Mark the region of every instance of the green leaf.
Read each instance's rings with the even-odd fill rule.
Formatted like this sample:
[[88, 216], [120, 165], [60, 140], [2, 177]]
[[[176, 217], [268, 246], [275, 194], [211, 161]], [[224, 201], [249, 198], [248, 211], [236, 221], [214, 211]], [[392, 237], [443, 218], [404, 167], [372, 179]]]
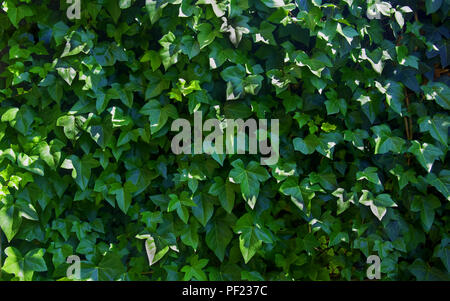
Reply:
[[196, 196], [198, 197], [194, 197], [194, 202], [195, 206], [192, 207], [192, 213], [200, 223], [203, 227], [205, 227], [208, 221], [209, 221], [213, 214], [214, 208], [210, 201], [211, 200], [205, 199], [207, 198], [200, 197]]
[[185, 273], [184, 279], [182, 280], [187, 281], [192, 279], [200, 281], [205, 281], [208, 279], [206, 275], [203, 271], [203, 268], [208, 264], [209, 260], [205, 259], [198, 259], [198, 255], [196, 255], [191, 257], [190, 264], [185, 266], [180, 270]]
[[121, 184], [117, 183], [112, 184], [110, 188], [109, 193], [115, 195], [118, 206], [122, 212], [126, 214], [128, 211], [131, 204], [132, 198], [132, 193], [136, 191], [136, 186], [132, 184], [134, 183], [128, 182], [124, 182], [126, 183], [122, 186]]
[[439, 82], [428, 82], [428, 84], [421, 87], [424, 92], [425, 96], [427, 100], [432, 100], [434, 101], [442, 107], [447, 110], [450, 110], [450, 90], [448, 86], [443, 83]]
[[199, 236], [198, 234], [199, 228], [197, 223], [192, 223], [189, 227], [185, 227], [180, 237], [181, 237], [182, 242], [186, 245], [190, 246], [195, 250], [197, 250], [199, 242]]
[[356, 179], [359, 181], [363, 179], [364, 179], [372, 183], [377, 185], [381, 185], [381, 182], [378, 176], [376, 167], [368, 167], [361, 171], [356, 173]]
[[17, 162], [19, 167], [23, 168], [31, 172], [40, 176], [44, 176], [44, 167], [38, 156], [31, 156], [31, 157], [26, 154], [20, 153], [17, 158]]
[[156, 23], [158, 21], [162, 14], [163, 9], [168, 3], [168, 2], [156, 0], [146, 0], [145, 4], [146, 6], [147, 11], [149, 15], [150, 20], [152, 24]]
[[178, 113], [176, 109], [172, 104], [168, 104], [163, 106], [156, 100], [152, 99], [143, 106], [140, 111], [141, 114], [149, 116], [151, 133], [153, 134], [159, 131], [167, 122], [170, 117], [174, 119], [178, 119]]
[[438, 114], [431, 118], [428, 116], [423, 117], [418, 120], [421, 132], [429, 132], [433, 138], [437, 140], [447, 147], [448, 143], [448, 129], [450, 122], [448, 116]]
[[317, 136], [310, 134], [305, 139], [299, 138], [295, 138], [293, 141], [295, 151], [299, 151], [306, 155], [309, 155], [313, 153], [319, 145], [319, 141], [317, 137]]
[[214, 182], [211, 186], [209, 190], [209, 193], [213, 195], [218, 197], [221, 205], [228, 213], [231, 213], [233, 209], [235, 200], [235, 194], [234, 189], [231, 183], [227, 182], [224, 182], [222, 178], [218, 177], [214, 177]]
[[422, 144], [416, 140], [411, 141], [412, 145], [407, 151], [414, 154], [417, 159], [422, 166], [429, 172], [431, 171], [433, 164], [435, 160], [439, 159], [439, 156], [443, 155], [443, 153], [440, 149], [435, 146], [431, 144], [425, 143]]
[[21, 280], [32, 281], [34, 272], [42, 272], [47, 271], [47, 267], [43, 257], [45, 253], [45, 249], [34, 249], [30, 251], [23, 256], [19, 250], [13, 247], [8, 247], [4, 250], [7, 257], [2, 268], [2, 270], [8, 273], [13, 274]]
[[343, 28], [342, 27], [340, 23], [338, 23], [336, 31], [346, 39], [349, 44], [351, 44], [353, 40], [353, 38], [358, 36], [358, 32], [356, 30], [351, 27], [347, 26]]
[[449, 202], [450, 200], [450, 170], [444, 169], [439, 173], [439, 177], [438, 177], [433, 173], [428, 173], [426, 177], [426, 179], [427, 183], [431, 185], [437, 189]]
[[119, 0], [119, 7], [122, 9], [126, 9], [130, 7], [132, 3], [132, 0]]
[[12, 24], [17, 28], [18, 28], [19, 23], [23, 18], [33, 16], [33, 12], [29, 6], [25, 5], [21, 5], [17, 7], [15, 5], [12, 1], [9, 0], [5, 2], [5, 7], [7, 7], [7, 15]]
[[227, 82], [227, 100], [231, 99], [235, 99], [239, 98], [242, 93], [244, 89], [243, 85], [243, 81], [246, 74], [245, 69], [242, 65], [237, 65], [235, 66], [230, 66], [223, 70], [220, 74], [223, 80]]
[[187, 55], [190, 59], [191, 59], [196, 56], [200, 53], [200, 45], [192, 36], [184, 35], [181, 40], [181, 44], [180, 48], [183, 54]]
[[166, 70], [172, 65], [177, 63], [178, 61], [178, 54], [180, 51], [179, 46], [175, 43], [176, 39], [175, 35], [171, 32], [169, 31], [167, 34], [162, 37], [159, 41], [160, 45], [163, 47], [159, 52], [163, 65]]
[[[374, 215], [381, 221], [387, 212], [387, 208], [385, 207], [395, 207], [396, 205], [392, 200], [389, 195], [384, 194], [377, 196], [374, 200], [372, 194], [366, 190], [363, 190], [363, 194], [361, 196], [359, 200], [359, 203], [369, 207]], [[384, 206], [387, 205], [389, 206]]]
[[5, 235], [9, 243], [14, 238], [19, 231], [20, 227], [22, 223], [22, 217], [19, 210], [15, 206], [11, 206], [5, 205], [0, 210], [0, 227]]
[[449, 281], [450, 277], [445, 273], [444, 273], [438, 269], [429, 265], [419, 258], [414, 261], [413, 264], [408, 267], [408, 270], [415, 276], [417, 281]]
[[376, 136], [375, 141], [376, 145], [375, 146], [375, 154], [384, 154], [390, 151], [394, 153], [401, 153], [404, 143], [405, 145], [405, 140], [399, 137], [392, 136], [391, 129], [387, 125], [383, 124], [384, 125], [376, 126], [372, 127], [372, 131], [374, 132]]
[[257, 250], [261, 247], [263, 242], [267, 243], [271, 243], [273, 242], [270, 235], [266, 229], [262, 228], [259, 224], [255, 224], [252, 216], [249, 212], [240, 218], [236, 223], [234, 229], [235, 233], [240, 234], [239, 239], [239, 244], [242, 255], [246, 264], [249, 262], [252, 257], [256, 254]]
[[198, 44], [199, 42], [200, 49], [202, 49], [207, 46], [213, 42], [216, 36], [216, 33], [213, 29], [211, 24], [207, 23], [203, 23], [199, 25], [198, 24], [197, 29], [199, 32], [197, 36]]
[[102, 258], [100, 262], [97, 266], [91, 263], [81, 264], [81, 278], [86, 280], [97, 281], [111, 281], [118, 280], [119, 276], [126, 272], [126, 269], [123, 265], [120, 256], [115, 252], [107, 252]]
[[[404, 98], [403, 86], [396, 82], [390, 81], [388, 81], [386, 85], [386, 86], [383, 87], [384, 94], [386, 95], [386, 101], [392, 110], [400, 115], [402, 115], [402, 102]], [[380, 87], [377, 88], [381, 89]]]
[[71, 139], [69, 140], [74, 140], [79, 131], [78, 130], [75, 124], [75, 117], [73, 116], [61, 116], [61, 117], [57, 119], [57, 121], [56, 125], [64, 127], [64, 132], [67, 138]]
[[229, 222], [227, 221], [226, 217], [216, 217], [211, 220], [206, 227], [206, 243], [209, 248], [214, 252], [221, 262], [223, 262], [225, 255], [226, 248], [233, 238], [233, 234], [229, 226]]
[[374, 203], [375, 205], [383, 207], [397, 207], [397, 206], [389, 194], [380, 194], [375, 198]]
[[92, 155], [86, 155], [81, 159], [75, 155], [72, 155], [65, 159], [61, 166], [62, 168], [67, 169], [72, 169], [72, 177], [82, 190], [84, 190], [87, 188], [91, 175], [91, 170], [99, 166], [99, 162], [92, 158]]
[[6, 111], [2, 116], [1, 121], [3, 122], [7, 122], [18, 131], [23, 135], [27, 135], [30, 128], [34, 121], [34, 115], [33, 111], [26, 106], [22, 106], [20, 109], [16, 108], [11, 108]]
[[305, 206], [302, 194], [301, 189], [298, 183], [298, 179], [295, 177], [288, 177], [283, 183], [280, 187], [279, 191], [283, 193], [285, 195], [291, 196], [291, 197], [292, 202], [301, 210], [305, 210]]
[[233, 168], [230, 172], [229, 177], [236, 183], [240, 184], [242, 194], [248, 205], [253, 209], [256, 203], [259, 193], [260, 186], [260, 182], [263, 182], [271, 178], [266, 169], [261, 166], [256, 162], [252, 161], [245, 167], [243, 161], [239, 159], [232, 162], [231, 164]]
[[[161, 64], [161, 58], [158, 52], [157, 52], [153, 50], [147, 50], [140, 60], [140, 62], [146, 62], [150, 61], [151, 67], [153, 71], [157, 70]], [[182, 49], [183, 51], [183, 46]]]
[[425, 3], [427, 15], [434, 13], [439, 10], [443, 2], [443, 0], [425, 0]]
[[272, 8], [277, 8], [285, 6], [285, 4], [283, 0], [261, 0], [267, 7]]
[[66, 84], [72, 85], [73, 80], [76, 76], [76, 71], [74, 68], [70, 67], [66, 68], [60, 67], [61, 68], [56, 68], [58, 72], [58, 74], [68, 83]]

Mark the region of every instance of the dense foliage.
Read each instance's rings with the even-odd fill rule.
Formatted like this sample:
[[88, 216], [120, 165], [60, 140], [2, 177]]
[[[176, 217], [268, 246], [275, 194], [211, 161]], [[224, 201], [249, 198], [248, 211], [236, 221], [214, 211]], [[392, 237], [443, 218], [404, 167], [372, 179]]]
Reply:
[[[380, 256], [382, 280], [408, 280], [449, 279], [450, 236], [449, 231], [450, 171], [447, 158], [450, 97], [448, 0], [415, 1], [315, 0], [90, 0], [81, 2], [81, 19], [68, 20], [66, 0], [1, 0], [0, 9], [0, 209], [2, 280], [48, 280], [65, 279], [70, 254], [81, 257], [81, 278], [99, 280], [366, 280], [367, 256]], [[260, 155], [174, 155], [171, 150], [171, 122], [177, 118], [193, 119], [194, 111], [203, 111], [203, 118], [280, 119], [280, 160], [273, 166], [260, 165]]]

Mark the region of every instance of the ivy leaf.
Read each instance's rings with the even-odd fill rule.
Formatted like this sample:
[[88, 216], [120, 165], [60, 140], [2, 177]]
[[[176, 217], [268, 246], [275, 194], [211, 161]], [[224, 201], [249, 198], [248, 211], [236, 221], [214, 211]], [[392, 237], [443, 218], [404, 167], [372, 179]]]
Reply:
[[448, 129], [450, 122], [448, 117], [443, 115], [439, 114], [432, 117], [432, 118], [428, 116], [422, 117], [418, 120], [421, 132], [429, 132], [432, 137], [440, 142], [447, 147], [448, 137]]
[[421, 259], [419, 258], [414, 261], [408, 268], [409, 271], [415, 276], [417, 281], [449, 281], [450, 277], [445, 273], [441, 272], [439, 269], [430, 266]]
[[261, 0], [267, 7], [271, 8], [275, 8], [284, 7], [285, 5], [285, 4], [283, 0]]
[[305, 206], [302, 194], [301, 189], [298, 183], [298, 178], [294, 177], [288, 177], [283, 183], [280, 187], [280, 193], [281, 191], [284, 195], [288, 195], [291, 196], [292, 201], [299, 209], [303, 211], [305, 208]]
[[375, 198], [374, 203], [375, 205], [385, 207], [397, 207], [397, 206], [389, 194], [380, 194]]
[[197, 38], [200, 48], [200, 50], [207, 46], [213, 42], [216, 36], [216, 32], [213, 29], [211, 24], [207, 23], [203, 23], [199, 25], [198, 24], [197, 29], [199, 32], [197, 36]]
[[387, 211], [387, 207], [395, 207], [397, 206], [392, 200], [389, 195], [385, 194], [378, 195], [375, 199], [374, 199], [372, 194], [366, 190], [363, 190], [363, 194], [361, 196], [359, 200], [359, 203], [369, 207], [374, 215], [381, 221], [385, 215]]
[[160, 51], [159, 53], [162, 60], [163, 65], [166, 70], [172, 65], [177, 63], [178, 61], [178, 54], [180, 51], [179, 46], [176, 42], [175, 44], [176, 39], [175, 35], [170, 31], [162, 37], [159, 41], [160, 45], [163, 47]]
[[131, 204], [132, 198], [132, 193], [136, 191], [137, 189], [135, 185], [133, 183], [129, 182], [124, 182], [126, 183], [122, 186], [120, 183], [116, 183], [112, 184], [109, 190], [109, 193], [115, 195], [118, 206], [122, 212], [126, 214]]
[[167, 210], [169, 212], [176, 210], [177, 213], [180, 218], [185, 224], [188, 222], [189, 216], [189, 212], [187, 208], [185, 207], [194, 207], [198, 204], [194, 202], [191, 196], [189, 196], [189, 192], [184, 191], [178, 196], [175, 194], [171, 194], [169, 195], [170, 199]]
[[7, 9], [7, 15], [12, 24], [17, 28], [19, 23], [23, 18], [32, 16], [33, 12], [29, 6], [25, 5], [16, 6], [13, 1], [9, 0], [5, 2], [5, 6]]
[[75, 123], [75, 117], [70, 115], [68, 116], [62, 116], [57, 119], [57, 121], [56, 125], [58, 126], [62, 126], [64, 129], [64, 133], [69, 140], [74, 140], [79, 131], [78, 130]]
[[34, 272], [42, 272], [47, 271], [47, 267], [43, 257], [45, 253], [45, 249], [34, 249], [28, 252], [23, 256], [19, 250], [13, 247], [8, 247], [4, 250], [7, 257], [2, 268], [2, 270], [8, 273], [13, 274], [21, 280], [32, 281]]
[[122, 263], [120, 256], [115, 252], [110, 251], [105, 254], [102, 258], [98, 266], [90, 263], [81, 263], [81, 275], [82, 279], [90, 280], [95, 281], [113, 281], [118, 279], [118, 277], [126, 272], [126, 270]]
[[[158, 52], [157, 52], [153, 50], [147, 50], [140, 60], [140, 62], [146, 62], [150, 61], [151, 66], [153, 71], [156, 71], [159, 67], [161, 64], [161, 58]], [[188, 55], [192, 53], [192, 50], [187, 50], [185, 47], [187, 46], [182, 46], [182, 50], [184, 49], [186, 49], [182, 52]], [[190, 51], [187, 53], [185, 52]]]
[[170, 117], [174, 119], [178, 119], [178, 113], [176, 109], [172, 104], [168, 104], [163, 106], [156, 100], [152, 99], [143, 106], [140, 111], [141, 114], [149, 116], [151, 133], [153, 134], [159, 131], [167, 122]]
[[227, 82], [227, 99], [235, 99], [239, 98], [242, 93], [244, 89], [243, 84], [243, 80], [246, 74], [245, 69], [241, 64], [236, 66], [230, 66], [223, 70], [220, 74], [223, 79]]
[[122, 9], [126, 9], [130, 7], [132, 3], [132, 0], [119, 0], [119, 7]]
[[200, 46], [198, 42], [191, 36], [184, 35], [181, 40], [181, 43], [180, 48], [183, 54], [187, 55], [188, 56], [190, 60], [191, 59], [196, 56], [200, 53]]
[[395, 168], [390, 170], [390, 173], [396, 176], [398, 181], [400, 190], [401, 190], [409, 183], [417, 184], [418, 183], [417, 179], [415, 175], [416, 174], [414, 170], [412, 169], [405, 171], [401, 165], [396, 165]]
[[439, 177], [438, 177], [433, 173], [428, 173], [426, 177], [426, 179], [427, 183], [431, 185], [437, 189], [449, 202], [450, 200], [450, 170], [444, 169], [439, 173]]
[[192, 207], [192, 213], [201, 224], [204, 228], [205, 227], [208, 221], [209, 221], [213, 214], [214, 208], [210, 201], [209, 200], [204, 198], [197, 195], [193, 199], [195, 204], [196, 205]]
[[22, 217], [19, 210], [14, 206], [4, 205], [0, 210], [0, 227], [5, 235], [9, 243], [14, 238], [19, 231], [22, 223]]
[[435, 256], [439, 257], [446, 268], [448, 273], [449, 270], [450, 272], [450, 246], [448, 246], [448, 239], [442, 239], [441, 244], [435, 252]]
[[226, 217], [215, 217], [207, 224], [206, 229], [206, 243], [209, 248], [214, 252], [221, 262], [223, 262], [225, 255], [226, 248], [233, 238], [233, 234], [229, 226], [229, 222]]
[[358, 181], [364, 179], [372, 183], [377, 185], [381, 185], [381, 182], [378, 176], [376, 167], [368, 167], [361, 171], [356, 173], [356, 177]]
[[90, 179], [91, 173], [91, 169], [98, 167], [99, 165], [98, 161], [93, 159], [92, 155], [86, 155], [81, 159], [75, 155], [72, 155], [65, 159], [61, 166], [62, 168], [67, 169], [72, 169], [72, 176], [81, 189], [84, 190], [86, 189]]
[[439, 156], [443, 155], [443, 153], [440, 149], [435, 146], [431, 144], [425, 143], [422, 144], [416, 140], [412, 140], [414, 141], [411, 141], [412, 145], [407, 151], [415, 155], [420, 164], [429, 172], [431, 171], [433, 164], [435, 160], [439, 159]]
[[374, 132], [376, 136], [375, 141], [376, 145], [375, 146], [375, 154], [384, 154], [390, 151], [394, 153], [400, 153], [405, 143], [404, 139], [392, 135], [391, 130], [388, 125], [382, 124], [384, 125], [376, 126], [372, 127], [372, 131]]
[[[391, 81], [387, 81], [386, 87], [385, 85], [382, 90], [386, 96], [386, 101], [392, 110], [400, 115], [402, 115], [402, 104], [401, 104], [404, 98], [404, 95], [403, 88], [399, 83]], [[377, 88], [381, 89], [380, 87]]]
[[31, 156], [31, 157], [26, 154], [22, 153], [19, 153], [17, 160], [18, 166], [40, 176], [44, 176], [44, 167], [38, 156]]
[[198, 255], [196, 255], [191, 257], [190, 264], [185, 266], [180, 270], [185, 273], [183, 280], [187, 281], [193, 279], [200, 281], [205, 281], [208, 279], [206, 275], [203, 270], [204, 267], [208, 264], [209, 260], [207, 259], [198, 259]]
[[168, 3], [168, 2], [157, 0], [146, 0], [145, 3], [147, 11], [148, 12], [151, 23], [152, 24], [156, 23], [158, 21], [162, 14], [163, 9]]
[[447, 110], [450, 110], [450, 90], [448, 86], [443, 83], [439, 82], [429, 82], [428, 84], [421, 87], [424, 92], [425, 96], [427, 100], [432, 100], [434, 101], [442, 107]]
[[260, 182], [263, 182], [269, 179], [270, 176], [265, 168], [261, 167], [256, 161], [252, 161], [245, 167], [241, 159], [237, 159], [230, 164], [234, 167], [230, 172], [229, 176], [234, 183], [240, 184], [242, 194], [244, 198], [247, 202], [249, 206], [253, 209], [256, 203], [259, 193], [260, 186]]
[[26, 106], [20, 108], [10, 108], [2, 115], [1, 120], [3, 122], [7, 122], [18, 131], [23, 135], [27, 135], [30, 128], [34, 121], [34, 116], [33, 111]]
[[250, 28], [248, 24], [249, 18], [245, 16], [239, 15], [241, 16], [237, 16], [233, 19], [232, 24], [228, 24], [232, 22], [230, 22], [224, 17], [222, 18], [223, 22], [221, 26], [221, 31], [224, 32], [228, 32], [231, 43], [237, 48], [239, 44], [242, 39], [243, 35], [246, 34], [250, 33]]
[[434, 13], [439, 10], [443, 2], [443, 0], [426, 0], [425, 3], [427, 15]]
[[350, 45], [352, 44], [353, 38], [358, 36], [358, 32], [356, 30], [349, 26], [342, 28], [342, 26], [339, 22], [336, 29], [337, 32], [345, 38]]
[[56, 165], [55, 160], [52, 154], [51, 153], [50, 146], [44, 141], [40, 141], [36, 147], [41, 159], [46, 162], [46, 163], [50, 168], [55, 169], [56, 169]]
[[316, 135], [309, 134], [305, 139], [301, 138], [295, 138], [293, 141], [295, 151], [299, 151], [306, 155], [309, 155], [313, 153], [319, 145], [319, 140]]
[[182, 241], [185, 245], [190, 246], [195, 250], [197, 250], [199, 242], [199, 237], [198, 233], [199, 229], [198, 223], [192, 223], [190, 226], [185, 228], [180, 236]]
[[416, 212], [420, 212], [420, 216], [423, 227], [425, 232], [429, 232], [433, 224], [435, 217], [435, 209], [439, 208], [441, 205], [438, 199], [431, 195], [423, 198], [415, 197], [411, 205], [411, 211]]
[[209, 190], [209, 193], [213, 195], [218, 197], [221, 205], [228, 213], [231, 213], [234, 206], [235, 198], [235, 193], [232, 184], [228, 182], [224, 182], [222, 178], [218, 177], [215, 177], [214, 180], [215, 183], [212, 184]]
[[240, 234], [239, 239], [239, 246], [245, 262], [247, 264], [250, 260], [256, 253], [258, 249], [262, 246], [262, 243], [273, 243], [270, 232], [269, 232], [258, 224], [255, 224], [252, 216], [249, 212], [240, 218], [236, 223], [234, 229], [235, 233]]
[[60, 67], [61, 68], [56, 68], [58, 72], [58, 73], [71, 87], [74, 78], [76, 77], [76, 71], [74, 68], [70, 67], [66, 68]]
[[143, 239], [145, 240], [144, 244], [147, 255], [148, 261], [149, 266], [151, 266], [161, 259], [169, 250], [169, 246], [167, 246], [158, 251], [156, 246], [155, 239], [152, 235], [148, 234], [143, 234], [141, 235], [137, 235], [136, 238], [139, 239]]

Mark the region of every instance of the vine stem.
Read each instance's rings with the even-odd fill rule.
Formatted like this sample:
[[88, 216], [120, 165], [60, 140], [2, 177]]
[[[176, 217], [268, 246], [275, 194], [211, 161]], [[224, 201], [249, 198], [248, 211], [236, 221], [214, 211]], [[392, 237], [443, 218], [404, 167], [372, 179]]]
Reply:
[[407, 139], [409, 140], [410, 135], [409, 132], [408, 119], [405, 115], [404, 117], [405, 128]]
[[[413, 133], [412, 120], [411, 116], [408, 117], [409, 123], [409, 134], [408, 139], [411, 140], [413, 139]], [[407, 91], [405, 87], [405, 97], [407, 109], [407, 110], [410, 114], [410, 105], [409, 96]]]
[[[404, 116], [405, 127], [408, 141], [413, 139], [413, 129], [412, 120], [411, 116], [407, 117], [408, 116]], [[408, 113], [410, 113], [410, 105], [409, 96], [406, 88], [404, 89], [405, 93], [405, 100], [407, 108]], [[410, 156], [408, 156], [408, 167], [410, 164], [410, 160], [411, 160]]]

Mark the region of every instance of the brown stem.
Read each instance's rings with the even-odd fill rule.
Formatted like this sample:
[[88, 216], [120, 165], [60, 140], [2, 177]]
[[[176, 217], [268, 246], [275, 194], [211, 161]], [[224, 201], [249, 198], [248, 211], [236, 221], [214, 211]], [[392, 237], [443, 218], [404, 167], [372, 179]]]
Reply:
[[412, 140], [413, 138], [413, 130], [412, 119], [410, 116], [409, 121], [410, 136], [409, 140]]
[[[404, 116], [404, 119], [406, 134], [408, 140], [412, 140], [413, 138], [413, 129], [412, 120], [411, 116], [407, 117], [408, 116]], [[405, 89], [405, 100], [407, 108], [408, 113], [410, 113], [410, 104], [409, 97], [406, 87]], [[409, 166], [411, 162], [411, 158], [409, 154], [407, 154], [407, 162], [408, 166]]]
[[399, 35], [396, 42], [396, 46], [400, 46], [400, 43], [403, 38], [403, 35]]
[[[408, 117], [409, 123], [409, 130], [408, 139], [411, 140], [413, 139], [413, 131], [412, 120], [411, 116]], [[405, 97], [407, 109], [410, 114], [410, 104], [409, 97], [406, 87], [405, 89]]]
[[409, 130], [408, 119], [405, 115], [404, 117], [405, 128], [407, 139], [409, 140], [410, 135]]

